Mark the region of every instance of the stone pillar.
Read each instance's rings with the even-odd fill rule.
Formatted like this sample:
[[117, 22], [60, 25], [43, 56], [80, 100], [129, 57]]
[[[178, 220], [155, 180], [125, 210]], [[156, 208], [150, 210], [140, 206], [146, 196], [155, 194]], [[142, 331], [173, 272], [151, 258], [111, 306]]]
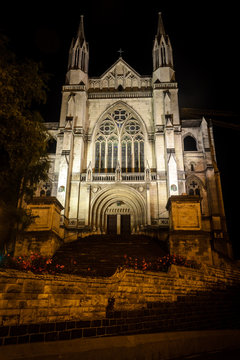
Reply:
[[211, 238], [210, 233], [202, 230], [201, 207], [200, 202], [201, 198], [198, 196], [181, 195], [177, 196], [171, 196], [169, 199], [166, 207], [169, 212], [170, 227], [169, 232], [169, 242], [170, 254], [174, 254], [185, 257], [189, 260], [194, 260], [200, 263], [212, 264]]
[[150, 200], [150, 186], [148, 183], [146, 187], [147, 201], [147, 225], [151, 225], [151, 215]]
[[121, 233], [121, 215], [119, 214], [117, 214], [117, 234], [120, 235]]
[[14, 256], [28, 255], [31, 251], [42, 255], [51, 257], [55, 252], [59, 248], [63, 241], [63, 237], [61, 233], [60, 225], [60, 221], [61, 211], [63, 208], [60, 202], [54, 197], [35, 197], [30, 204], [27, 205], [27, 207], [31, 212], [34, 217], [34, 221], [27, 229], [24, 233], [16, 242]]

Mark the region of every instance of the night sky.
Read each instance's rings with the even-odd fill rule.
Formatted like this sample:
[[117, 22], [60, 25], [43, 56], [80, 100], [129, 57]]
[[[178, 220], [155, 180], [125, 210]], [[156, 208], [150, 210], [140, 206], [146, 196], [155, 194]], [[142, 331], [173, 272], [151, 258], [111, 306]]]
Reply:
[[[143, 2], [126, 0], [118, 1], [97, 0], [54, 2], [50, 1], [32, 2], [6, 3], [0, 15], [0, 30], [10, 38], [12, 47], [18, 55], [31, 58], [42, 62], [44, 70], [52, 75], [49, 85], [48, 103], [42, 111], [45, 121], [58, 121], [61, 102], [61, 87], [64, 83], [67, 67], [68, 53], [72, 38], [76, 34], [80, 19], [80, 15], [84, 14], [85, 33], [89, 46], [90, 53], [89, 76], [99, 76], [119, 58], [118, 49], [123, 48], [123, 59], [142, 75], [152, 75], [152, 47], [157, 28], [158, 12], [162, 12], [165, 29], [171, 40], [177, 81], [179, 85], [179, 97], [180, 107], [186, 108], [213, 109], [222, 112], [223, 116], [217, 120], [239, 125], [239, 91], [236, 91], [239, 80], [239, 70], [240, 56], [238, 47], [239, 39], [239, 13], [237, 1], [220, 2], [200, 1], [154, 1], [150, 0]], [[215, 126], [214, 131], [216, 143], [218, 164], [222, 175], [223, 192], [229, 228], [237, 257], [240, 258], [239, 236], [237, 229], [238, 218], [237, 205], [240, 201], [239, 192], [239, 183], [236, 172], [238, 149], [239, 130], [230, 128]]]

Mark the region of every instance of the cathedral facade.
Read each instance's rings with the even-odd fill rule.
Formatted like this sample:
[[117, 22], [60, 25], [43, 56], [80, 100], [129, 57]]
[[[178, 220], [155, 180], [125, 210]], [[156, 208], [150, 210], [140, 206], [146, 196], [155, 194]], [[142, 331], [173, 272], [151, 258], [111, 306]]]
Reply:
[[89, 51], [84, 32], [83, 16], [81, 20], [77, 35], [70, 46], [66, 81], [62, 89], [62, 103], [59, 123], [47, 123], [46, 125], [56, 142], [56, 151], [49, 154], [51, 164], [48, 183], [40, 185], [37, 195], [54, 195], [64, 207], [61, 223], [67, 237], [76, 234], [137, 234], [152, 230], [169, 229], [169, 215], [166, 205], [170, 197], [185, 194], [199, 196], [201, 201], [202, 231], [215, 232], [215, 236], [223, 237], [225, 218], [220, 183], [217, 172], [213, 134], [212, 129], [204, 118], [198, 119], [180, 119], [178, 99], [178, 85], [175, 79], [172, 46], [164, 28], [161, 13], [159, 13], [157, 32], [153, 47], [153, 69], [152, 76], [142, 76], [137, 72], [120, 56], [116, 62], [99, 77], [88, 77]]

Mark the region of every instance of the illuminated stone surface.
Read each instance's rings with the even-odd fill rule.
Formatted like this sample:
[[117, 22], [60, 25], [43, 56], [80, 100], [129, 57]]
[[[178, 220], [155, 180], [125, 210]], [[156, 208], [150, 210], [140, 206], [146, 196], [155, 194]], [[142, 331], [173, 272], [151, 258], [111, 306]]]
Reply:
[[[126, 227], [124, 221], [128, 221], [130, 225], [129, 231], [133, 234], [162, 234], [168, 226], [169, 216], [166, 206], [169, 197], [184, 194], [201, 196], [201, 207], [190, 204], [179, 204], [173, 224], [175, 230], [187, 229], [207, 231], [213, 238], [213, 245], [230, 256], [231, 246], [228, 241], [220, 181], [216, 161], [212, 128], [204, 118], [196, 119], [180, 119], [178, 100], [178, 85], [175, 80], [172, 49], [169, 37], [164, 29], [160, 13], [153, 49], [153, 76], [142, 76], [121, 57], [99, 77], [88, 77], [89, 51], [85, 37], [82, 17], [78, 33], [70, 47], [69, 60], [65, 84], [62, 88], [62, 103], [59, 123], [46, 123], [47, 128], [57, 143], [55, 154], [50, 154], [51, 165], [48, 184], [40, 184], [36, 195], [50, 194], [57, 198], [64, 208], [62, 212], [62, 230], [67, 241], [93, 234], [121, 233]], [[228, 244], [224, 251], [219, 239], [224, 239]], [[121, 201], [122, 212], [116, 210]], [[122, 217], [124, 208], [129, 217]]]
[[[109, 334], [122, 332], [129, 333], [137, 330], [136, 326], [131, 328], [130, 324], [142, 324], [139, 330], [153, 329], [157, 327], [165, 330], [203, 328], [208, 329], [217, 326], [221, 327], [226, 323], [231, 327], [235, 320], [240, 321], [237, 310], [239, 299], [239, 269], [227, 267], [223, 270], [206, 265], [199, 270], [191, 269], [172, 265], [169, 273], [157, 273], [130, 269], [115, 273], [111, 278], [97, 278], [63, 275], [50, 276], [46, 275], [35, 275], [31, 273], [23, 273], [13, 270], [1, 271], [0, 283], [1, 287], [0, 314], [0, 335], [6, 336], [4, 327], [10, 326], [31, 324], [45, 324], [41, 330], [39, 325], [35, 332], [40, 333], [54, 331], [70, 330], [74, 328], [86, 328], [91, 327], [95, 328], [109, 326]], [[109, 305], [109, 299], [114, 299], [111, 309]], [[29, 329], [29, 333], [33, 333], [34, 329]], [[50, 323], [47, 330], [46, 323]]]
[[31, 251], [35, 253], [39, 253], [44, 256], [52, 256], [60, 246], [62, 242], [62, 230], [60, 227], [60, 221], [61, 211], [63, 208], [59, 201], [54, 197], [35, 197], [32, 202], [26, 207], [31, 210], [32, 214], [35, 218], [33, 222], [27, 229], [23, 236], [19, 236], [16, 242], [14, 256], [20, 256], [29, 254]]
[[170, 229], [175, 230], [201, 230], [202, 227], [201, 220], [200, 197], [196, 196], [189, 196], [186, 195], [182, 196], [178, 196], [174, 197], [174, 196], [170, 197], [168, 202], [167, 207], [170, 213]]

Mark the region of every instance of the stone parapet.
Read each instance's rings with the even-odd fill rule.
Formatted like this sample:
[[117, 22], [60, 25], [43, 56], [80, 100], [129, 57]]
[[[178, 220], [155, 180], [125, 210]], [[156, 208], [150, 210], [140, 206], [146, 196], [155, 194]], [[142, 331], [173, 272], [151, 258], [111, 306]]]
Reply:
[[58, 235], [60, 230], [60, 214], [63, 207], [56, 197], [35, 197], [27, 206], [28, 209], [31, 210], [32, 215], [35, 218], [33, 223], [28, 227], [27, 232], [44, 231], [51, 231]]
[[63, 208], [59, 201], [54, 197], [35, 197], [27, 207], [30, 210], [31, 214], [34, 218], [34, 222], [28, 227], [24, 233], [19, 236], [15, 245], [14, 256], [21, 256], [29, 254], [31, 251], [36, 252], [44, 256], [52, 256], [62, 243], [63, 241], [63, 229], [60, 228], [60, 223], [61, 211]]
[[194, 231], [202, 229], [201, 212], [200, 203], [200, 196], [180, 195], [176, 196], [171, 196], [168, 200], [167, 206], [166, 207], [169, 212], [170, 216], [170, 230], [177, 230]]

